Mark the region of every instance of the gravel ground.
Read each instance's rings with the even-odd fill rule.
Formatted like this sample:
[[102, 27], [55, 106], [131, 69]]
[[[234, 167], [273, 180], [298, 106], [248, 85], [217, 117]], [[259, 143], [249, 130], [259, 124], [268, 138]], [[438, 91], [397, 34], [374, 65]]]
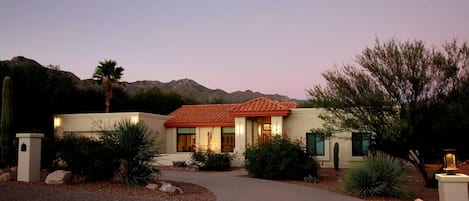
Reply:
[[216, 200], [215, 195], [206, 189], [200, 186], [183, 182], [169, 181], [172, 184], [181, 188], [184, 193], [172, 195], [155, 190], [149, 190], [142, 186], [138, 187], [127, 187], [121, 184], [114, 184], [107, 182], [86, 182], [81, 184], [69, 185], [49, 185], [42, 183], [29, 183], [12, 181], [10, 182], [0, 182], [0, 200], [10, 201], [21, 200], [41, 201], [56, 200], [73, 201], [77, 200], [106, 201], [122, 201], [126, 200], [137, 201], [148, 201], [152, 200], [165, 201], [212, 201]]

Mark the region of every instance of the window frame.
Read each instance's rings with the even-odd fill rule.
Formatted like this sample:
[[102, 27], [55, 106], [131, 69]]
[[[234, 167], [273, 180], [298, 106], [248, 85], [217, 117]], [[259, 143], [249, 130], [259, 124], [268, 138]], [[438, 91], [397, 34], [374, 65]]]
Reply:
[[[176, 128], [176, 152], [180, 152], [183, 153], [187, 152], [191, 152], [195, 151], [195, 147], [196, 141], [195, 143], [196, 137], [196, 128], [194, 127], [180, 127]], [[179, 137], [180, 135], [184, 135], [186, 138], [190, 136], [193, 136], [193, 142], [191, 142], [192, 144], [190, 149], [188, 145], [188, 151], [179, 150]], [[183, 129], [193, 129], [193, 132], [181, 132], [179, 131]]]
[[[306, 134], [306, 149], [315, 156], [322, 157], [326, 156], [326, 152], [325, 133], [315, 132], [309, 132], [307, 133]], [[320, 154], [318, 154], [318, 149], [317, 145], [318, 143], [317, 138], [318, 140], [318, 135], [322, 135], [322, 153]], [[313, 146], [314, 144], [314, 150], [313, 152], [311, 148], [310, 150], [310, 140], [308, 140], [312, 137], [314, 139], [313, 142], [314, 140]]]
[[[227, 153], [234, 152], [235, 144], [235, 127], [221, 127], [221, 131], [220, 144], [220, 151], [223, 153]], [[231, 151], [224, 151], [224, 145], [223, 143], [224, 135], [228, 135], [232, 136], [232, 143], [229, 144], [232, 144], [232, 148]], [[224, 128], [232, 128], [232, 132], [226, 132], [225, 133]]]
[[[352, 147], [351, 145], [352, 151], [352, 156], [355, 157], [360, 157], [365, 156], [368, 154], [369, 146], [371, 143], [371, 133], [361, 132], [352, 132], [352, 140], [351, 138]], [[358, 149], [359, 146], [360, 151], [356, 150]], [[365, 141], [366, 143], [366, 144], [364, 143]]]

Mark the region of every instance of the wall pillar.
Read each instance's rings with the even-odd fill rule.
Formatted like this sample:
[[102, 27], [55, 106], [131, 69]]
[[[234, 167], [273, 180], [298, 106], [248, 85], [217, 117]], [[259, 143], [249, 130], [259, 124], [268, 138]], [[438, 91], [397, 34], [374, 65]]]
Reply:
[[40, 173], [41, 151], [41, 141], [45, 134], [33, 133], [18, 133], [15, 137], [19, 138], [18, 157], [18, 165], [17, 180], [27, 182], [40, 182]]
[[276, 135], [280, 135], [284, 134], [283, 131], [283, 117], [281, 116], [272, 116], [271, 119], [271, 132], [272, 136]]
[[468, 188], [469, 176], [464, 174], [446, 175], [448, 174], [435, 174], [436, 178], [438, 181], [439, 200], [442, 201], [468, 201]]
[[244, 155], [243, 155], [246, 149], [246, 117], [235, 117], [235, 149], [234, 147], [235, 158], [232, 162], [232, 166], [237, 167], [242, 167], [244, 164]]

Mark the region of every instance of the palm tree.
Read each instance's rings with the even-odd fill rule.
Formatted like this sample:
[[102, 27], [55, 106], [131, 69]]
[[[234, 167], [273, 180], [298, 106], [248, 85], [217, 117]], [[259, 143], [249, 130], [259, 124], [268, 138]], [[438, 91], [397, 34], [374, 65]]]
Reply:
[[122, 77], [122, 73], [125, 69], [117, 66], [117, 62], [113, 60], [105, 60], [98, 63], [100, 64], [97, 66], [93, 75], [93, 79], [97, 81], [98, 83], [102, 85], [105, 93], [105, 112], [109, 114], [110, 103], [111, 98], [112, 100], [112, 87], [114, 83], [118, 83], [120, 78]]

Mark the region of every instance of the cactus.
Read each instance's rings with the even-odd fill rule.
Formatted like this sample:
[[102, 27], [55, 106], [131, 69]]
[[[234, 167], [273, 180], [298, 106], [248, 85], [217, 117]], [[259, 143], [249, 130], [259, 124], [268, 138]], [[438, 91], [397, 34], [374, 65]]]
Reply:
[[14, 150], [13, 143], [14, 138], [13, 121], [13, 89], [11, 77], [6, 76], [3, 81], [2, 102], [1, 118], [0, 123], [0, 142], [1, 146], [0, 153], [0, 163], [3, 163], [3, 165], [8, 165], [12, 163], [14, 159], [12, 151]]
[[334, 157], [333, 155], [334, 159], [333, 157], [334, 167], [335, 171], [338, 171], [339, 169], [339, 144], [336, 142], [334, 145], [333, 151]]

